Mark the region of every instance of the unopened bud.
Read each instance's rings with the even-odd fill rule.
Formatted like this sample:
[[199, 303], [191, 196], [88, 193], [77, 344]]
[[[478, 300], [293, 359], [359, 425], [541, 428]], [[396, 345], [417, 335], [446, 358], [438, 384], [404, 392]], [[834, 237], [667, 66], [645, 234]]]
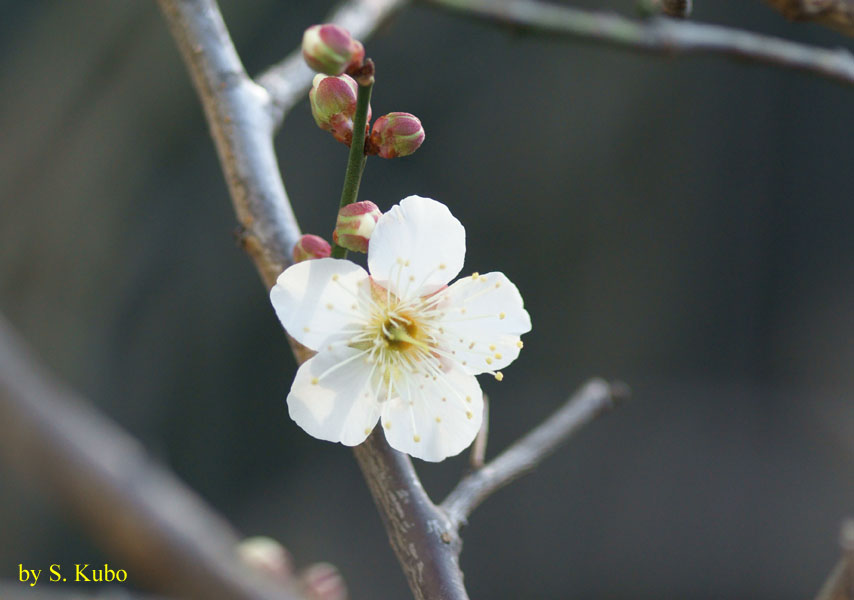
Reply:
[[329, 243], [321, 237], [310, 234], [304, 234], [293, 248], [293, 255], [294, 263], [298, 263], [306, 260], [329, 257], [331, 253], [331, 247]]
[[425, 138], [425, 132], [419, 119], [412, 114], [401, 112], [393, 112], [378, 118], [373, 125], [370, 137], [370, 151], [384, 158], [393, 158], [412, 154], [420, 147]]
[[339, 75], [345, 72], [349, 67], [357, 68], [363, 63], [365, 53], [363, 45], [357, 40], [353, 39], [347, 30], [332, 24], [310, 26], [304, 33], [302, 47], [303, 56], [309, 67], [315, 71], [328, 75]]
[[317, 563], [306, 568], [300, 578], [305, 595], [312, 600], [347, 600], [348, 594], [344, 581], [336, 567], [327, 563]]
[[[318, 126], [323, 130], [330, 131], [337, 140], [349, 146], [352, 140], [353, 126], [353, 120], [356, 110], [358, 85], [350, 76], [346, 75], [336, 77], [317, 74], [314, 78], [309, 95], [312, 114]], [[369, 105], [367, 118], [370, 122], [371, 110]]]
[[334, 242], [345, 249], [363, 253], [367, 252], [369, 241], [377, 221], [382, 214], [379, 208], [372, 201], [363, 201], [350, 204], [340, 209], [333, 237]]
[[244, 563], [257, 570], [282, 580], [288, 579], [292, 571], [292, 560], [286, 549], [278, 542], [270, 537], [258, 536], [243, 540], [237, 547], [238, 556]]

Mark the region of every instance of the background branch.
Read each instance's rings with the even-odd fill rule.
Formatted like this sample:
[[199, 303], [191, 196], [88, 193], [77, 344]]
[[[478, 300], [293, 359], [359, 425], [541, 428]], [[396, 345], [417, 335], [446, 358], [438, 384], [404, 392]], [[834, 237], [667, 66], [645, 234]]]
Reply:
[[583, 426], [628, 397], [629, 389], [622, 383], [608, 383], [598, 378], [587, 383], [578, 391], [557, 411], [541, 424], [512, 445], [482, 468], [462, 479], [441, 505], [455, 527], [459, 527], [477, 506], [490, 495], [532, 469]]
[[780, 12], [788, 19], [794, 21], [808, 21], [829, 27], [849, 36], [854, 36], [854, 0], [765, 0], [767, 4]]
[[617, 47], [669, 55], [684, 54], [714, 54], [813, 73], [850, 85], [854, 84], [854, 55], [843, 49], [832, 50], [817, 48], [769, 36], [722, 27], [656, 17], [641, 21], [604, 13], [548, 4], [529, 0], [510, 0], [499, 2], [488, 0], [424, 0], [430, 4], [458, 12], [464, 15], [519, 29], [601, 43]]
[[[310, 86], [315, 73], [306, 65], [299, 47], [280, 62], [272, 66], [257, 77], [258, 83], [267, 90], [271, 98], [270, 112], [275, 130], [280, 127], [287, 113], [296, 103], [305, 98], [306, 91]], [[336, 24], [348, 30], [355, 39], [363, 39], [369, 36], [388, 20], [393, 14], [407, 4], [409, 0], [359, 0], [341, 5], [338, 9], [330, 14], [324, 22]]]
[[843, 524], [840, 531], [840, 545], [843, 553], [842, 557], [832, 571], [818, 593], [815, 600], [854, 600], [854, 520], [848, 519]]
[[153, 462], [135, 440], [97, 412], [90, 405], [61, 386], [27, 352], [4, 319], [0, 318], [0, 456], [12, 467], [27, 475], [38, 474], [37, 480], [67, 504], [95, 533], [95, 537], [132, 567], [131, 575], [138, 581], [150, 580], [158, 589], [187, 598], [210, 599], [251, 599], [280, 600], [297, 597], [291, 589], [278, 590], [241, 565], [233, 551], [239, 539], [229, 525], [179, 480]]
[[28, 586], [19, 582], [0, 582], [0, 597], [4, 600], [173, 600], [163, 597], [128, 593], [122, 589], [100, 591], [96, 593], [64, 590], [58, 591], [45, 591], [43, 586], [39, 585], [38, 588]]

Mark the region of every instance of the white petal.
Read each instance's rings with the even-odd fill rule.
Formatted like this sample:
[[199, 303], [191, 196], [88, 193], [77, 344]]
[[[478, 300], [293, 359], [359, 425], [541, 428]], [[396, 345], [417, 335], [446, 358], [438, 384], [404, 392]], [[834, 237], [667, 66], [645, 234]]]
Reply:
[[309, 434], [317, 438], [353, 446], [363, 442], [375, 425], [380, 415], [380, 406], [371, 382], [372, 366], [365, 361], [366, 354], [342, 343], [335, 343], [332, 350], [325, 349], [302, 365], [299, 369], [287, 399], [289, 413], [292, 419]]
[[382, 403], [382, 413], [381, 424], [390, 445], [397, 450], [427, 461], [436, 462], [457, 454], [470, 445], [480, 429], [483, 411], [483, 401], [482, 392], [476, 378], [451, 363], [451, 370], [436, 379], [417, 374], [398, 387], [399, 396]]
[[469, 373], [476, 374], [497, 370], [507, 366], [516, 358], [522, 345], [519, 336], [531, 330], [530, 317], [523, 307], [523, 301], [516, 287], [503, 273], [494, 272], [483, 275], [473, 275], [459, 280], [442, 293], [445, 298], [441, 306], [446, 314], [439, 320], [443, 337], [440, 346], [451, 352], [453, 357]]
[[364, 320], [360, 301], [368, 292], [370, 284], [367, 273], [359, 266], [349, 261], [325, 258], [301, 262], [286, 269], [278, 278], [270, 293], [271, 300], [278, 317], [289, 334], [308, 348], [320, 350], [327, 339], [345, 330], [353, 328], [353, 324]]
[[371, 276], [379, 283], [400, 297], [407, 298], [429, 294], [441, 288], [457, 275], [462, 268], [465, 255], [465, 231], [461, 223], [453, 216], [445, 205], [430, 199], [417, 196], [408, 196], [378, 220], [370, 241], [368, 253], [368, 263]]

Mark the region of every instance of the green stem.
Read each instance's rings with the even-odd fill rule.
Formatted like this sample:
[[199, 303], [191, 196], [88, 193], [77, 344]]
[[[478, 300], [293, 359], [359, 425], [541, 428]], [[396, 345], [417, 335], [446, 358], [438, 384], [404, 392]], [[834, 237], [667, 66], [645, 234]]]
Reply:
[[[356, 201], [366, 157], [364, 152], [365, 144], [365, 134], [368, 109], [373, 85], [373, 81], [367, 85], [358, 85], [357, 102], [353, 125], [353, 134], [340, 202], [339, 209]], [[347, 250], [335, 244], [331, 254], [331, 258], [346, 258]]]

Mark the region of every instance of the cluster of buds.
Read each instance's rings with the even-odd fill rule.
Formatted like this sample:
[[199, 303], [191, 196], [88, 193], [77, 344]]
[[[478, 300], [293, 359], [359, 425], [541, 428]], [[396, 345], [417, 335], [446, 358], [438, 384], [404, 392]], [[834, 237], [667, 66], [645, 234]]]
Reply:
[[[335, 25], [326, 24], [309, 27], [303, 37], [302, 53], [308, 65], [319, 74], [315, 76], [309, 96], [312, 114], [319, 128], [333, 133], [335, 139], [349, 146], [352, 142], [354, 116], [356, 112], [358, 85], [367, 85], [365, 77], [373, 81], [373, 63], [365, 58], [364, 46], [357, 40], [353, 39], [347, 31]], [[424, 130], [419, 119], [410, 113], [393, 112], [379, 118], [374, 124], [368, 137], [371, 110], [369, 105], [366, 126], [366, 154], [392, 158], [410, 155], [418, 149], [425, 139]]]
[[[316, 123], [321, 129], [331, 132], [335, 139], [349, 146], [352, 140], [353, 132], [353, 120], [356, 112], [358, 84], [349, 75], [333, 76], [326, 76], [319, 74], [314, 78], [309, 95], [311, 110]], [[371, 117], [371, 110], [369, 105], [368, 110], [368, 121]]]

